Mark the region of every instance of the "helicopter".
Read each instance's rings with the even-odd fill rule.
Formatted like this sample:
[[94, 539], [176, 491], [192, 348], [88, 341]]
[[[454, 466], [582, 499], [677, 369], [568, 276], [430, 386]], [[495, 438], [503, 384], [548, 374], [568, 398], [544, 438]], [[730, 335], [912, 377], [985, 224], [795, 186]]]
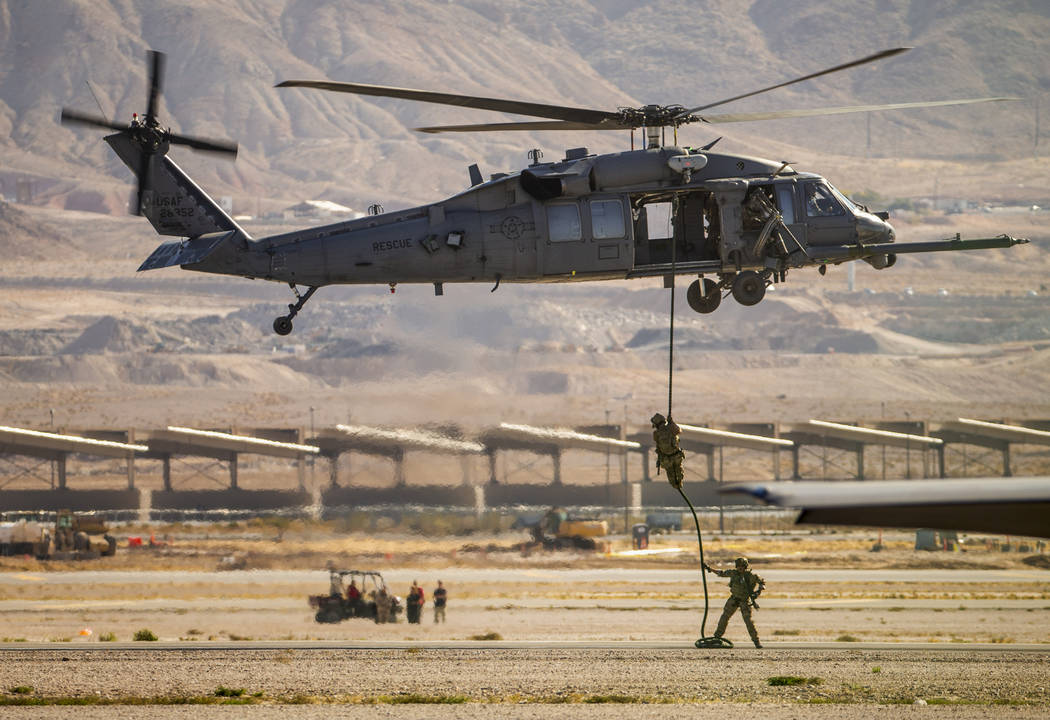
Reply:
[[[438, 296], [446, 283], [490, 282], [494, 292], [502, 282], [560, 282], [659, 277], [671, 288], [676, 275], [696, 275], [687, 290], [688, 304], [698, 313], [713, 313], [728, 295], [747, 307], [761, 302], [769, 286], [785, 281], [788, 271], [814, 265], [823, 275], [829, 265], [860, 259], [881, 270], [893, 266], [899, 254], [1011, 247], [1028, 240], [1006, 236], [898, 244], [887, 212], [873, 212], [852, 201], [819, 174], [796, 171], [790, 163], [712, 151], [719, 138], [699, 148], [677, 146], [677, 128], [692, 123], [712, 124], [1011, 100], [999, 97], [713, 115], [710, 108], [906, 52], [909, 48], [894, 48], [734, 97], [694, 107], [653, 105], [609, 111], [346, 82], [294, 80], [278, 83], [277, 88], [300, 88], [404, 99], [545, 118], [541, 120], [416, 128], [425, 133], [560, 130], [631, 131], [632, 148], [619, 153], [593, 154], [583, 147], [568, 149], [561, 160], [543, 163], [540, 149], [529, 151], [531, 164], [517, 172], [492, 174], [486, 181], [476, 164], [467, 168], [471, 186], [452, 197], [425, 205], [254, 239], [167, 156], [172, 145], [236, 156], [236, 144], [175, 134], [161, 127], [155, 114], [163, 76], [163, 54], [151, 50], [148, 111], [128, 126], [63, 108], [61, 122], [116, 129], [104, 139], [137, 177], [136, 213], [146, 216], [159, 234], [184, 239], [160, 245], [139, 267], [139, 271], [178, 265], [183, 269], [288, 283], [296, 300], [272, 324], [277, 335], [290, 334], [293, 320], [319, 287], [336, 284], [389, 284], [392, 293], [400, 283], [432, 283]], [[634, 132], [642, 128], [647, 146], [634, 149]], [[673, 144], [664, 144], [668, 128], [673, 132]]]

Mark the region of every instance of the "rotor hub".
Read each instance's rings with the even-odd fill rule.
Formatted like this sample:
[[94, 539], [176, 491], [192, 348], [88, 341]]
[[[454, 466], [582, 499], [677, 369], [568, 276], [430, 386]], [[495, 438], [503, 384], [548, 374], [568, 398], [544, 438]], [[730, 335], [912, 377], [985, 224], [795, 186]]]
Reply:
[[670, 105], [664, 106], [652, 104], [638, 108], [618, 107], [619, 114], [618, 121], [621, 125], [637, 128], [642, 127], [677, 127], [683, 124], [694, 122], [698, 120], [697, 116], [685, 114], [687, 109], [680, 105]]

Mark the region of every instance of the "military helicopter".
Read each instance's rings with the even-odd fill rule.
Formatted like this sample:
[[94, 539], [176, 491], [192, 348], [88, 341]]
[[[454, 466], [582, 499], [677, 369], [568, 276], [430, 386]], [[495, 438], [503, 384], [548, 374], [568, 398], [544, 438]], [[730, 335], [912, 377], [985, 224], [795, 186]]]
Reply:
[[[598, 156], [581, 147], [567, 150], [562, 161], [542, 162], [540, 150], [530, 151], [531, 165], [515, 173], [496, 173], [485, 181], [476, 164], [468, 168], [471, 187], [452, 197], [430, 204], [254, 240], [167, 156], [170, 144], [235, 155], [235, 144], [176, 135], [160, 127], [155, 116], [164, 56], [151, 51], [150, 94], [146, 116], [127, 127], [67, 109], [61, 120], [118, 130], [104, 139], [137, 176], [137, 211], [146, 216], [159, 234], [186, 238], [159, 246], [138, 270], [180, 265], [183, 269], [279, 281], [289, 284], [296, 300], [272, 325], [279, 336], [292, 332], [292, 321], [319, 287], [335, 284], [378, 284], [431, 283], [439, 296], [445, 283], [492, 282], [550, 282], [661, 277], [669, 287], [678, 274], [696, 275], [686, 294], [690, 306], [699, 313], [712, 313], [728, 294], [743, 305], [759, 304], [771, 284], [785, 281], [788, 270], [815, 265], [823, 275], [829, 265], [860, 259], [879, 269], [892, 267], [898, 254], [1009, 247], [1028, 240], [1008, 237], [898, 244], [886, 212], [873, 212], [851, 201], [820, 175], [796, 171], [789, 163], [711, 151], [718, 139], [698, 149], [663, 144], [667, 130], [693, 123], [722, 123], [998, 101], [1000, 97], [720, 115], [707, 113], [710, 108], [902, 53], [911, 48], [895, 48], [744, 94], [695, 107], [649, 105], [608, 111], [344, 82], [295, 80], [278, 83], [279, 88], [297, 87], [396, 98], [518, 114], [545, 120], [417, 128], [426, 133], [525, 130], [631, 130], [632, 150]], [[643, 128], [647, 147], [633, 150], [634, 130]]]

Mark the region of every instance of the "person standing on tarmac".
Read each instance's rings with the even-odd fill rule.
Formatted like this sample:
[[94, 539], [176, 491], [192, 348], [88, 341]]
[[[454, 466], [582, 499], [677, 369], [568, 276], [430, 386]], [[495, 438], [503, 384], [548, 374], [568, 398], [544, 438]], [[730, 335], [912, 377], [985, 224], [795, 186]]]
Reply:
[[724, 570], [714, 569], [705, 563], [703, 569], [719, 576], [730, 578], [730, 598], [726, 601], [723, 612], [714, 634], [717, 639], [722, 637], [733, 614], [739, 609], [749, 634], [756, 648], [762, 648], [758, 634], [752, 619], [752, 607], [758, 610], [757, 598], [764, 589], [764, 579], [751, 571], [747, 558], [737, 557], [735, 563], [735, 568]]
[[390, 596], [385, 586], [381, 586], [375, 593], [376, 612], [375, 623], [386, 623], [391, 621], [391, 616], [390, 612], [391, 606]]
[[446, 622], [445, 611], [447, 600], [447, 591], [443, 585], [442, 581], [437, 581], [437, 588], [433, 591], [434, 605], [434, 623]]
[[406, 615], [409, 623], [418, 624], [420, 621], [420, 617], [424, 601], [424, 593], [417, 581], [413, 581], [407, 598]]
[[681, 489], [684, 475], [682, 466], [685, 456], [679, 445], [679, 440], [681, 429], [673, 420], [664, 418], [663, 414], [657, 413], [652, 416], [651, 421], [653, 428], [653, 438], [656, 446], [657, 462], [657, 473], [661, 467], [665, 470], [669, 482], [675, 489]]

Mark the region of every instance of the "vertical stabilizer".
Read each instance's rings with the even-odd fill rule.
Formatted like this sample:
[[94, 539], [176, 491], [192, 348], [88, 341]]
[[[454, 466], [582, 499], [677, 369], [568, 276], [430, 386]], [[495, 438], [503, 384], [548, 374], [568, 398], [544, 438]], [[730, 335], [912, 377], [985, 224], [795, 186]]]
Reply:
[[[195, 183], [163, 152], [145, 154], [124, 132], [106, 136], [106, 141], [133, 172], [144, 188], [141, 210], [159, 234], [191, 238], [213, 233], [235, 231], [245, 239], [250, 238], [224, 210]], [[144, 172], [146, 177], [137, 177]]]

